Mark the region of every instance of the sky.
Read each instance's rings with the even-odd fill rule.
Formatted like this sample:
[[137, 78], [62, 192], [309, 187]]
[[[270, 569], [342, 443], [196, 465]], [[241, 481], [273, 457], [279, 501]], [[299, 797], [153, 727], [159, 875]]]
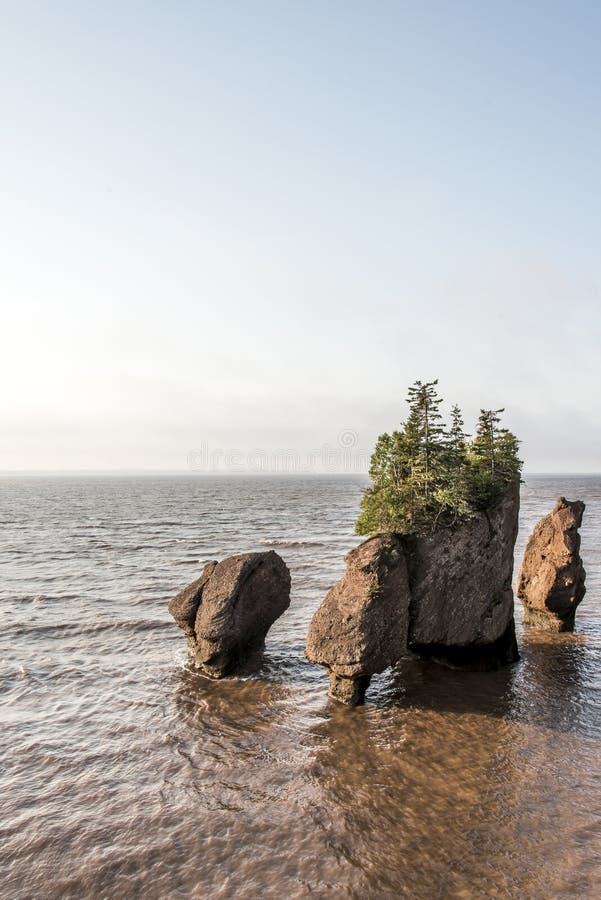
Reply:
[[0, 0], [0, 376], [0, 470], [238, 470], [295, 466], [301, 470], [364, 471], [377, 434], [393, 430], [406, 415], [406, 389], [413, 381], [437, 379], [447, 408], [458, 402], [471, 429], [481, 408], [506, 408], [504, 423], [519, 435], [526, 472], [601, 472], [601, 4], [581, 2], [313, 2], [127, 2]]

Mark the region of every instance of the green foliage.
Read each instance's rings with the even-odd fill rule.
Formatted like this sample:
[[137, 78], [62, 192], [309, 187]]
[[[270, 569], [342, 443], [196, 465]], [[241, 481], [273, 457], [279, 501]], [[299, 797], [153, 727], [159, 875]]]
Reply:
[[510, 431], [500, 427], [500, 415], [504, 410], [481, 410], [475, 437], [470, 441], [464, 430], [464, 421], [458, 405], [452, 407], [449, 428], [445, 426], [440, 409], [443, 400], [437, 394], [436, 380], [431, 382], [416, 381], [408, 392], [409, 415], [400, 430], [379, 437], [371, 459], [369, 475], [372, 483], [364, 493], [355, 529], [358, 534], [370, 534], [389, 531], [400, 533], [425, 533], [469, 519], [476, 511], [488, 508], [498, 502], [507, 485], [520, 477], [522, 463], [518, 456], [518, 440]]

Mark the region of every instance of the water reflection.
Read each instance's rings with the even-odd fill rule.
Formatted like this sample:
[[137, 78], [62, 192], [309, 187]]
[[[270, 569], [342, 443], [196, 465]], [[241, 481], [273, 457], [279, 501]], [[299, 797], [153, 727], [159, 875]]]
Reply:
[[393, 672], [381, 696], [381, 701], [387, 704], [443, 712], [462, 714], [466, 713], [504, 717], [509, 713], [512, 705], [513, 687], [516, 676], [516, 665], [495, 671], [483, 672], [459, 671], [439, 666], [435, 662], [408, 656], [400, 662]]
[[[450, 673], [447, 681], [429, 667], [406, 664], [384, 692], [388, 702], [351, 711], [330, 705], [325, 718], [313, 729], [319, 745], [309, 773], [322, 792], [320, 827], [328, 847], [356, 871], [350, 896], [432, 897], [437, 896], [494, 897], [516, 896], [543, 897], [573, 893], [568, 873], [574, 870], [574, 856], [567, 844], [555, 846], [557, 823], [560, 819], [568, 842], [578, 831], [590, 829], [595, 813], [574, 803], [574, 791], [586, 802], [586, 792], [573, 780], [585, 754], [594, 771], [596, 744], [578, 741], [563, 722], [559, 733], [544, 726], [523, 707], [516, 722], [516, 691], [522, 686], [518, 669], [490, 674], [481, 686], [482, 673]], [[551, 847], [564, 876], [555, 885], [546, 867]], [[574, 895], [588, 896], [592, 882], [574, 873]], [[553, 715], [545, 717], [544, 725], [552, 724]], [[539, 697], [540, 713], [545, 702]]]
[[316, 753], [312, 773], [323, 793], [322, 809], [331, 811], [328, 818], [323, 817], [324, 836], [339, 858], [344, 858], [357, 869], [351, 896], [393, 896], [408, 897], [461, 896], [461, 891], [472, 891], [465, 896], [480, 896], [487, 882], [487, 868], [498, 869], [496, 860], [508, 852], [507, 839], [514, 840], [511, 827], [501, 832], [491, 790], [502, 803], [506, 816], [510, 816], [519, 788], [520, 776], [515, 765], [512, 726], [502, 720], [468, 714], [445, 714], [427, 710], [366, 708], [351, 717], [336, 709], [316, 730], [322, 745]]
[[551, 634], [544, 632], [529, 631], [528, 639], [522, 645], [522, 662], [517, 670], [512, 709], [513, 716], [519, 720], [550, 729], [574, 733], [583, 737], [599, 739], [601, 735], [601, 649], [584, 635], [570, 634]]
[[281, 705], [290, 692], [280, 683], [262, 678], [232, 678], [212, 680], [184, 667], [181, 672], [174, 698], [182, 724], [192, 731], [199, 731], [204, 735], [212, 731], [221, 735], [228, 733], [242, 734], [263, 731], [278, 714]]
[[[527, 642], [520, 665], [491, 673], [456, 672], [413, 657], [376, 680], [372, 703], [351, 711], [325, 698], [325, 683], [313, 666], [306, 669], [306, 686], [286, 686], [279, 678], [211, 681], [185, 670], [180, 673], [174, 697], [178, 715], [177, 753], [189, 763], [184, 769], [187, 788], [205, 808], [224, 815], [255, 811], [268, 834], [278, 833], [284, 855], [301, 840], [304, 858], [266, 856], [263, 841], [254, 864], [259, 881], [266, 884], [275, 868], [282, 880], [282, 865], [297, 890], [289, 889], [290, 896], [393, 897], [592, 896], [592, 880], [580, 863], [595, 856], [590, 844], [595, 818], [586, 801], [592, 783], [582, 778], [584, 760], [593, 780], [599, 745], [590, 739], [596, 726], [584, 701], [590, 683], [586, 642], [570, 636], [545, 636], [544, 640]], [[227, 833], [248, 843], [248, 834], [231, 821]], [[562, 821], [563, 841], [556, 847], [557, 821]], [[549, 874], [548, 858], [555, 858], [558, 867]], [[273, 657], [270, 663], [272, 674], [278, 667]], [[586, 841], [575, 851], [579, 835]]]

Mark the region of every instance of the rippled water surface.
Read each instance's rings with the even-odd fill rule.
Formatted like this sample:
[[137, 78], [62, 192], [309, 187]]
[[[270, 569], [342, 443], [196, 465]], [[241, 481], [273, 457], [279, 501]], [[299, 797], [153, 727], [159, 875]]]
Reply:
[[[582, 532], [588, 591], [578, 613], [576, 634], [554, 636], [522, 628], [519, 603], [516, 611], [522, 659], [514, 668], [494, 673], [457, 673], [415, 659], [373, 680], [366, 707], [348, 711], [327, 700], [325, 672], [303, 659], [304, 638], [312, 612], [344, 569], [343, 554], [359, 541], [351, 532], [364, 480], [358, 477], [224, 478], [220, 477], [0, 478], [1, 570], [0, 895], [7, 898], [104, 897], [297, 898], [594, 897], [601, 892], [601, 478], [530, 478], [522, 488], [521, 528], [515, 555], [519, 563], [528, 532], [561, 493], [588, 503]], [[197, 575], [206, 560], [272, 546], [289, 563], [293, 580], [291, 608], [270, 631], [261, 676], [213, 683], [186, 670], [183, 636], [165, 611], [168, 598]]]

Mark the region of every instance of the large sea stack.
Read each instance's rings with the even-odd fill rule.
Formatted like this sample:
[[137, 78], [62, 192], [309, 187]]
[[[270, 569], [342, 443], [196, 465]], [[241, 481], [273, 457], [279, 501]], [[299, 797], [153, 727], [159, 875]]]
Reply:
[[581, 540], [579, 532], [585, 507], [583, 501], [569, 501], [560, 496], [552, 512], [538, 522], [528, 541], [517, 584], [517, 594], [524, 606], [526, 623], [557, 632], [572, 631], [574, 627], [575, 611], [585, 594], [585, 570], [579, 553]]
[[234, 673], [246, 663], [250, 656], [262, 648], [268, 630], [290, 605], [290, 576], [287, 566], [280, 556], [272, 551], [231, 556], [221, 562], [208, 562], [198, 579], [179, 592], [169, 603], [169, 612], [188, 637], [188, 653], [194, 665], [209, 677], [218, 678]]
[[370, 675], [394, 664], [410, 650], [452, 667], [484, 670], [495, 669], [517, 661], [512, 584], [514, 547], [518, 529], [519, 481], [509, 485], [499, 503], [487, 510], [476, 513], [468, 522], [423, 536], [387, 534], [368, 539], [347, 556], [347, 572], [326, 597], [311, 621], [305, 654], [312, 661], [324, 665], [330, 673], [330, 695], [352, 706], [362, 701]]

